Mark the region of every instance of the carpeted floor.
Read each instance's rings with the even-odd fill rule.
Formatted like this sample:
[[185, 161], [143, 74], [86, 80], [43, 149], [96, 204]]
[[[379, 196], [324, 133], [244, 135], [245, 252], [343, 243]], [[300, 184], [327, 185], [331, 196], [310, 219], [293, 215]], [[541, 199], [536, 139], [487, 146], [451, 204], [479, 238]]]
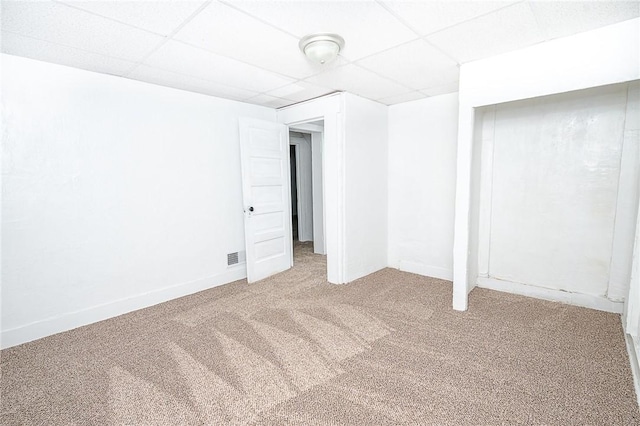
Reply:
[[597, 425], [640, 424], [619, 316], [611, 314], [480, 289], [472, 291], [469, 311], [462, 313], [451, 310], [451, 283], [387, 269], [344, 286], [326, 284], [324, 257], [312, 255], [310, 243], [297, 246], [295, 269], [253, 285], [241, 281], [3, 351], [0, 363], [2, 371], [0, 425], [181, 424], [307, 424], [411, 424], [492, 425], [496, 424]]

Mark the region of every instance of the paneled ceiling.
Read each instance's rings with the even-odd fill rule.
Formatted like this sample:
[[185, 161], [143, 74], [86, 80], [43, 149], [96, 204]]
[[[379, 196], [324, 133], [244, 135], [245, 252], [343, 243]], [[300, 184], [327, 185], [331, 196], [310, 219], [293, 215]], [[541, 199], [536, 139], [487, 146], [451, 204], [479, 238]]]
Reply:
[[[347, 91], [388, 105], [457, 91], [460, 64], [640, 16], [640, 1], [460, 1], [362, 0], [358, 1], [194, 0], [151, 1], [57, 0], [23, 1], [2, 0], [2, 52], [205, 94], [277, 108], [336, 91]], [[300, 37], [317, 32], [339, 33], [346, 41], [346, 46], [335, 61], [323, 67], [309, 62], [298, 49]]]

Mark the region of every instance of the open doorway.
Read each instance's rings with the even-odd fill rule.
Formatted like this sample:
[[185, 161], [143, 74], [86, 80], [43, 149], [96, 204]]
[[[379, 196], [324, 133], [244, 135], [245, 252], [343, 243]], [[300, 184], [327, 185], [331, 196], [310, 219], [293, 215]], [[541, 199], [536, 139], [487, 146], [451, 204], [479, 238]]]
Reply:
[[343, 119], [344, 93], [335, 93], [310, 101], [282, 108], [277, 111], [277, 121], [287, 126], [289, 130], [312, 132], [312, 153], [321, 153], [312, 157], [314, 180], [314, 242], [314, 253], [323, 254], [328, 283], [339, 284], [346, 283], [345, 273], [344, 224], [344, 204], [342, 196], [344, 189], [344, 171], [342, 167], [342, 154], [345, 136]]
[[296, 255], [296, 249], [303, 249], [311, 253], [324, 255], [326, 253], [324, 239], [324, 216], [322, 158], [322, 143], [323, 121], [300, 124], [290, 127], [289, 137], [290, 149], [291, 193], [291, 211], [294, 263]]
[[290, 133], [290, 158], [291, 182], [291, 204], [292, 236], [294, 243], [299, 240], [299, 235], [298, 204], [298, 186], [297, 182], [298, 178], [297, 173], [297, 164], [296, 145], [291, 144], [291, 140], [296, 137]]
[[[317, 259], [314, 264], [327, 272], [327, 280], [340, 284], [338, 263], [332, 263], [325, 247], [325, 178], [331, 183], [336, 174], [325, 173], [324, 119], [301, 120], [295, 123], [282, 124], [261, 120], [240, 118], [239, 122], [245, 233], [247, 276], [248, 283], [255, 282], [291, 268], [294, 264], [294, 257], [292, 229], [289, 130], [305, 133], [311, 155], [305, 170], [311, 170], [311, 190], [301, 192], [297, 189], [302, 186], [300, 177], [299, 153], [293, 154], [296, 161], [296, 176], [297, 214], [302, 215], [299, 205], [302, 197], [310, 197], [312, 204], [307, 217], [311, 219], [310, 225], [301, 218], [298, 223], [306, 223], [307, 232], [311, 232], [311, 243], [304, 254]], [[298, 227], [298, 240], [302, 237], [304, 231]], [[337, 124], [329, 119], [329, 129]], [[332, 161], [325, 161], [328, 166], [332, 165]], [[329, 220], [336, 217], [330, 214]]]

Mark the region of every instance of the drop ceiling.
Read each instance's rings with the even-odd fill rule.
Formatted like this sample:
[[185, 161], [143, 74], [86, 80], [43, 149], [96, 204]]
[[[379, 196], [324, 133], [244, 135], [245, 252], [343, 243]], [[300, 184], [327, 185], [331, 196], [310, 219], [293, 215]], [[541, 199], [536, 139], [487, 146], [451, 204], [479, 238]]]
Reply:
[[[640, 16], [640, 1], [406, 1], [401, 0], [319, 1], [232, 0], [112, 1], [95, 0], [23, 1], [2, 0], [2, 52], [204, 94], [277, 108], [337, 91], [346, 91], [388, 105], [457, 91], [460, 64], [630, 19]], [[298, 49], [299, 38], [314, 32], [333, 32], [345, 37], [346, 46], [334, 63], [322, 66], [309, 62]]]

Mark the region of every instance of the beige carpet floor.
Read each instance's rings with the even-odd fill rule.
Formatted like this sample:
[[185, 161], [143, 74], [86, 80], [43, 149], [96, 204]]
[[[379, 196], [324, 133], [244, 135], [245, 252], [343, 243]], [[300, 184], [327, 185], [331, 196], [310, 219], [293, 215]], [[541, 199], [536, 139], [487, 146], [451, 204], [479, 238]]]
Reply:
[[342, 287], [326, 284], [324, 257], [313, 255], [309, 244], [297, 247], [295, 269], [254, 285], [241, 281], [2, 351], [1, 356], [0, 425], [44, 425], [146, 425], [285, 424], [308, 425], [432, 424], [471, 425], [523, 424], [627, 425], [640, 423], [619, 316], [611, 314], [480, 289], [472, 291], [469, 312], [451, 310], [451, 283], [387, 269]]

